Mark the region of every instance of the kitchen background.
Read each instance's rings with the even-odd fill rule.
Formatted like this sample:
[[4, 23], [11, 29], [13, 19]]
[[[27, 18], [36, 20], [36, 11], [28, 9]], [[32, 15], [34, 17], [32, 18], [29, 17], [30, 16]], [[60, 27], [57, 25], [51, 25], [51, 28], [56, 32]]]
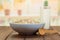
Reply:
[[[43, 4], [45, 0], [0, 0], [0, 26], [9, 26], [9, 23], [13, 21], [10, 20], [14, 18], [15, 20], [16, 18], [20, 19], [21, 16], [21, 18], [24, 17], [30, 17], [28, 16], [36, 17], [40, 17], [40, 14], [41, 16], [43, 9], [42, 11]], [[51, 21], [50, 22], [51, 26], [60, 26], [60, 0], [48, 0], [50, 13], [51, 15]]]

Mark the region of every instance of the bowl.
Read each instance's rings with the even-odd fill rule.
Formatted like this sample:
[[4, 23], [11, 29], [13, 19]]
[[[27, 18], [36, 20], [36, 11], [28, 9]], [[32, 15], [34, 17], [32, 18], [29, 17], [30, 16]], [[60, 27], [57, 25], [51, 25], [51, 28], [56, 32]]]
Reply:
[[44, 26], [43, 22], [42, 24], [20, 24], [14, 23], [10, 23], [10, 27], [13, 27], [11, 28], [20, 34], [23, 35], [32, 35], [36, 33], [38, 29], [44, 27]]

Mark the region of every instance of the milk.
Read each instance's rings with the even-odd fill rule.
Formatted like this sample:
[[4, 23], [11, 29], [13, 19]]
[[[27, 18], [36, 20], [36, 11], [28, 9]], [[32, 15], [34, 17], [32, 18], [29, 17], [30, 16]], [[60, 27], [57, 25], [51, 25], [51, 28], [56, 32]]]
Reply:
[[47, 5], [45, 4], [42, 8], [41, 18], [41, 22], [44, 23], [45, 23], [44, 29], [49, 29], [50, 27], [50, 10], [48, 6], [48, 3]]
[[43, 12], [44, 12], [43, 16], [45, 17], [42, 17], [45, 24], [44, 28], [47, 29], [49, 29], [50, 25], [50, 10], [48, 9], [44, 9]]

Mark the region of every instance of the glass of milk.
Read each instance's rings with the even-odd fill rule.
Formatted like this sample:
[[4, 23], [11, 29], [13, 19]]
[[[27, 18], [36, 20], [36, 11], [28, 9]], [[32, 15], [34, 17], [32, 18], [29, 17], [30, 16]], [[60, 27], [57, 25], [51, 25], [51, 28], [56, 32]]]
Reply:
[[44, 1], [44, 7], [42, 9], [41, 18], [41, 22], [44, 23], [45, 23], [44, 29], [49, 29], [50, 27], [50, 10], [48, 6], [48, 1]]

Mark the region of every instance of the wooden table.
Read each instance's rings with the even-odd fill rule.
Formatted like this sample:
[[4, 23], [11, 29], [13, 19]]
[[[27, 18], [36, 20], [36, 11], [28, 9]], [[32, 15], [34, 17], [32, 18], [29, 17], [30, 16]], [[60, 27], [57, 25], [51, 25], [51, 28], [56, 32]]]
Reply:
[[[19, 34], [11, 29], [13, 28], [7, 27], [0, 27], [0, 40], [60, 40], [60, 35], [56, 34], [49, 35], [39, 36], [34, 35], [32, 36], [25, 36], [17, 35]], [[57, 30], [60, 31], [60, 27], [53, 27]]]

